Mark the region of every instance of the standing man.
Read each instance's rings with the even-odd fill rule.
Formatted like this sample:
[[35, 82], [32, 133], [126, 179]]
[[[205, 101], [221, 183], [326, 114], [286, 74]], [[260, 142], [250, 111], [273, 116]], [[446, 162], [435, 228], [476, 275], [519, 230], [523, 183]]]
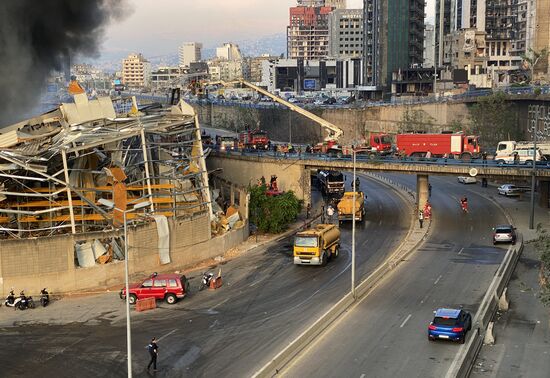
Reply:
[[485, 166], [487, 165], [487, 153], [488, 152], [484, 151], [482, 153], [482, 165]]
[[147, 348], [149, 352], [151, 358], [149, 363], [147, 367], [147, 370], [149, 370], [152, 364], [153, 366], [153, 371], [157, 371], [157, 366], [158, 348], [157, 341], [155, 337], [153, 337], [151, 341], [148, 345]]
[[329, 205], [327, 208], [327, 223], [333, 224], [334, 209], [332, 205]]
[[309, 202], [306, 207], [306, 218], [309, 219], [310, 217], [311, 208], [311, 204]]
[[424, 214], [423, 210], [419, 210], [419, 214], [418, 218], [419, 220], [420, 228], [423, 228]]

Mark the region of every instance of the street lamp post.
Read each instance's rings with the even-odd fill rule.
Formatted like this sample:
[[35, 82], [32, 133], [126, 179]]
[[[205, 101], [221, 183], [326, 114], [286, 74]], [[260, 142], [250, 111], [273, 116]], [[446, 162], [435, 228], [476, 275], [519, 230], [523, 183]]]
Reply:
[[128, 377], [132, 378], [132, 364], [131, 341], [131, 322], [130, 317], [129, 284], [128, 244], [127, 231], [127, 214], [134, 211], [144, 208], [151, 205], [151, 201], [146, 201], [135, 204], [131, 209], [123, 210], [117, 208], [113, 202], [102, 198], [97, 201], [108, 208], [123, 213], [124, 236], [125, 270], [126, 313], [127, 339], [127, 365]]
[[529, 229], [534, 229], [534, 220], [535, 198], [536, 176], [536, 167], [537, 149], [538, 127], [540, 107], [539, 105], [531, 105], [535, 111], [535, 119], [533, 124], [530, 128], [533, 134], [533, 160], [531, 186], [530, 208]]
[[355, 284], [355, 237], [356, 215], [356, 193], [357, 189], [356, 180], [356, 153], [354, 148], [352, 148], [353, 160], [353, 179], [352, 183], [353, 187], [353, 200], [352, 211], [353, 215], [352, 220], [352, 252], [351, 275], [351, 288], [352, 296], [356, 299]]

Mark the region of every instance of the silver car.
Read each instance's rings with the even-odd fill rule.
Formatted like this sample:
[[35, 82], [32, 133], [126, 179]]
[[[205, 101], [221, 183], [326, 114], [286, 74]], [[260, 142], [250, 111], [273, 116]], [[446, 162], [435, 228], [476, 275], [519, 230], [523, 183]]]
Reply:
[[518, 196], [521, 192], [521, 190], [514, 185], [512, 184], [506, 184], [499, 186], [497, 190], [499, 195], [510, 196]]

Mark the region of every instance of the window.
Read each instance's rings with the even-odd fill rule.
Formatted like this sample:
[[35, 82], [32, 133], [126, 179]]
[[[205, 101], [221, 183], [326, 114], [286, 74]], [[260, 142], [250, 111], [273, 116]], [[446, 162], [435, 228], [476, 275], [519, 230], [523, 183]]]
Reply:
[[158, 279], [154, 281], [154, 287], [166, 287], [166, 280], [160, 280]]
[[177, 287], [178, 285], [176, 280], [174, 279], [169, 279], [168, 282], [168, 287]]
[[457, 321], [457, 319], [456, 318], [442, 317], [435, 317], [433, 322], [435, 326], [436, 325], [447, 326], [452, 326], [456, 325]]
[[318, 246], [317, 239], [316, 237], [296, 236], [294, 245], [298, 247], [316, 247]]
[[153, 282], [152, 279], [147, 279], [149, 280], [145, 280], [142, 284], [142, 287], [151, 287], [153, 286]]

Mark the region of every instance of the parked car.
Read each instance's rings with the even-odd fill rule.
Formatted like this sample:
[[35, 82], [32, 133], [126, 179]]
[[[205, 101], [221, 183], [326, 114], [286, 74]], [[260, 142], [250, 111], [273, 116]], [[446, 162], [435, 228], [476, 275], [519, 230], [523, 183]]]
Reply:
[[466, 338], [467, 332], [471, 329], [472, 323], [471, 315], [466, 310], [459, 309], [440, 308], [434, 312], [434, 319], [430, 323], [428, 329], [428, 338], [431, 342], [437, 339], [444, 339], [464, 343]]
[[[138, 299], [141, 299], [153, 297], [158, 300], [165, 300], [168, 304], [172, 304], [176, 303], [178, 299], [183, 299], [187, 294], [189, 290], [189, 285], [188, 281], [184, 275], [172, 274], [159, 274], [153, 273], [150, 277], [144, 280], [140, 283], [129, 284], [129, 300], [130, 304], [135, 304]], [[120, 299], [126, 299], [126, 289], [124, 286], [120, 292]]]
[[521, 189], [512, 184], [502, 184], [504, 185], [499, 186], [497, 190], [499, 195], [510, 196], [518, 196], [522, 191]]
[[477, 183], [477, 179], [475, 177], [469, 176], [458, 176], [457, 178], [459, 183], [466, 184], [475, 184]]
[[500, 242], [512, 243], [514, 245], [517, 239], [516, 228], [511, 225], [499, 225], [493, 228], [493, 244], [496, 244]]

